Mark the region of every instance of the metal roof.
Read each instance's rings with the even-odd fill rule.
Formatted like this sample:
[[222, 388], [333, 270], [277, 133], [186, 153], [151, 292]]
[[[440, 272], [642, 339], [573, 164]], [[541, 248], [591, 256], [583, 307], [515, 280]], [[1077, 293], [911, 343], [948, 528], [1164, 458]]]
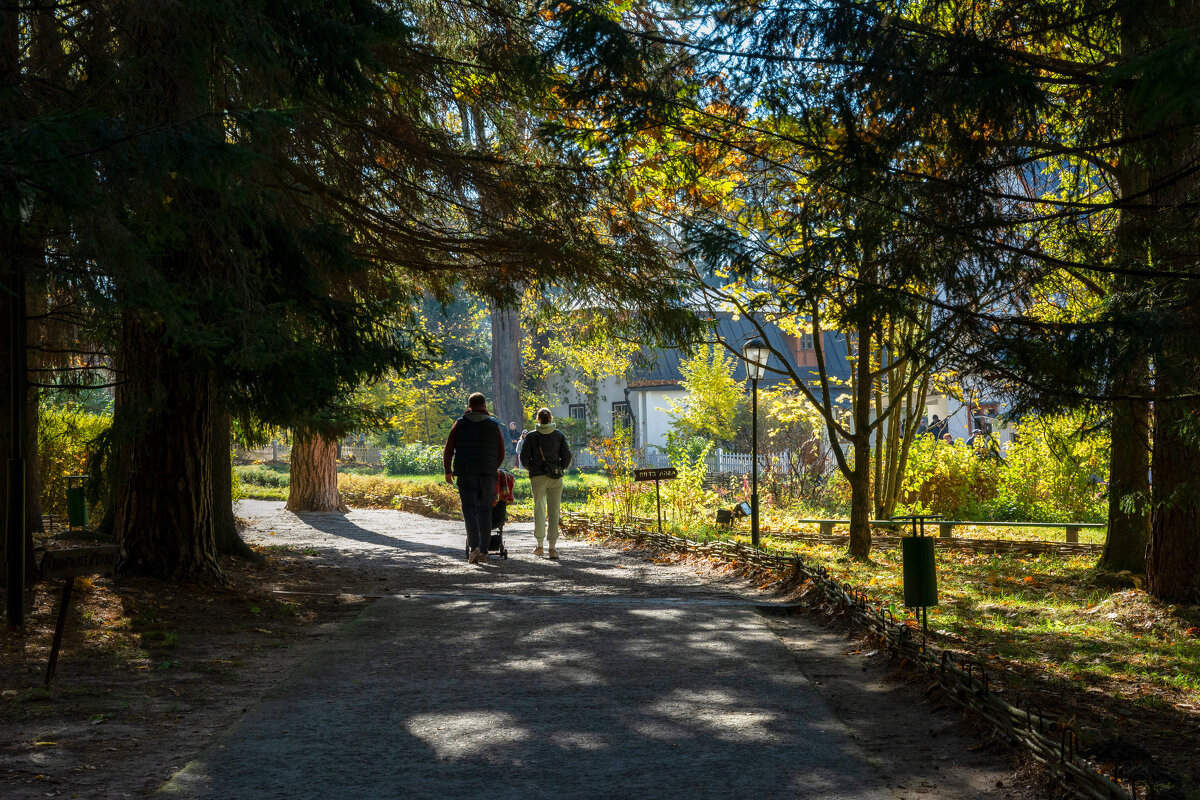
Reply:
[[[682, 384], [683, 376], [679, 366], [688, 355], [679, 349], [645, 348], [630, 374], [629, 389], [678, 387]], [[717, 316], [715, 335], [709, 342], [720, 340], [739, 352], [744, 341], [761, 336], [759, 329], [743, 315], [735, 319], [732, 314], [724, 313]], [[822, 331], [827, 373], [833, 378], [848, 380], [851, 375], [845, 336], [835, 331]], [[795, 365], [787, 335], [775, 325], [763, 323], [762, 328], [767, 342], [777, 355], [785, 359], [809, 386], [818, 384], [818, 376], [815, 367], [801, 367]], [[792, 382], [789, 375], [771, 370], [772, 363], [778, 369], [777, 356], [773, 355], [765, 377], [759, 382], [762, 387], [772, 387]], [[734, 376], [745, 381], [745, 367], [738, 361]]]

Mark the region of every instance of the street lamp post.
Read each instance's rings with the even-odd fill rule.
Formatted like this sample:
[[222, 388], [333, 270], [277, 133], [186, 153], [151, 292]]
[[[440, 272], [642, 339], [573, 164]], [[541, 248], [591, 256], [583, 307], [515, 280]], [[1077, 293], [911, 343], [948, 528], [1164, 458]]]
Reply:
[[759, 380], [764, 377], [770, 350], [761, 339], [756, 338], [744, 343], [741, 353], [746, 364], [747, 375], [752, 385], [752, 474], [751, 497], [751, 531], [752, 545], [758, 548], [760, 540], [758, 490], [757, 415], [757, 385]]

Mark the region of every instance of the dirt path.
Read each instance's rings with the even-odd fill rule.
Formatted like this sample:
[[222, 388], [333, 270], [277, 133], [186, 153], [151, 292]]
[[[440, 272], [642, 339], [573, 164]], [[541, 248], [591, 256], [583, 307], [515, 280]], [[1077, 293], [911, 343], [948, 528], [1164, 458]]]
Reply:
[[[125, 672], [107, 676], [129, 707], [105, 712], [99, 724], [85, 713], [104, 704], [70, 699], [66, 686], [81, 670], [67, 670], [49, 709], [4, 718], [0, 731], [15, 742], [0, 751], [0, 788], [6, 798], [142, 796], [190, 762], [167, 789], [179, 797], [451, 797], [624, 796], [676, 786], [676, 796], [975, 798], [1019, 797], [1006, 755], [977, 749], [952, 718], [935, 715], [915, 697], [920, 689], [890, 679], [882, 655], [864, 656], [853, 642], [802, 617], [758, 614], [752, 606], [775, 601], [734, 578], [654, 561], [641, 554], [561, 540], [561, 561], [534, 559], [528, 525], [507, 532], [510, 559], [475, 568], [464, 563], [460, 525], [392, 511], [292, 515], [273, 502], [246, 502], [238, 512], [251, 522], [246, 538], [268, 548], [274, 563], [256, 578], [281, 607], [310, 620], [291, 629], [265, 606], [238, 630], [218, 632], [175, 653], [179, 676], [194, 670], [196, 678], [154, 689], [154, 680], [172, 671], [141, 670], [151, 703], [128, 697]], [[211, 674], [197, 667], [204, 659], [233, 662]], [[214, 784], [214, 774], [235, 783]]]

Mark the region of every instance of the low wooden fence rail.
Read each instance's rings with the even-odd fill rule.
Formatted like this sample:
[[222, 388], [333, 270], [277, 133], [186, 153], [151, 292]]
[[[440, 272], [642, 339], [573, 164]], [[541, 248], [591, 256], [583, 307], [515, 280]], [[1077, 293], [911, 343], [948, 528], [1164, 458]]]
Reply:
[[768, 552], [739, 542], [724, 540], [697, 542], [676, 535], [613, 525], [611, 518], [596, 520], [572, 513], [563, 520], [565, 533], [591, 532], [636, 540], [662, 550], [695, 554], [745, 566], [782, 577], [795, 576], [814, 583], [826, 600], [841, 607], [856, 623], [879, 639], [893, 654], [907, 659], [937, 682], [950, 700], [974, 713], [993, 728], [1000, 737], [1031, 755], [1065, 788], [1088, 800], [1140, 800], [1153, 797], [1153, 785], [1138, 776], [1117, 776], [1125, 785], [1104, 776], [1078, 754], [1077, 738], [1072, 725], [1046, 717], [1035, 707], [1021, 708], [1019, 696], [1013, 705], [1000, 697], [1000, 690], [982, 661], [929, 645], [923, 635], [882, 605], [872, 605], [870, 597], [850, 585], [834, 581], [823, 566], [811, 566], [798, 557]]
[[[1108, 527], [1102, 523], [1086, 523], [1074, 522], [1060, 523], [1014, 522], [1009, 521], [999, 522], [967, 521], [957, 520], [931, 520], [930, 525], [937, 525], [940, 538], [953, 538], [955, 527], [1006, 527], [1064, 529], [1066, 543], [1079, 543], [1079, 531], [1086, 529], [1095, 529]], [[818, 524], [822, 536], [832, 536], [835, 526], [849, 525], [849, 520], [837, 519], [804, 519], [796, 521], [801, 524]], [[896, 528], [907, 524], [893, 520], [869, 520], [871, 526]]]

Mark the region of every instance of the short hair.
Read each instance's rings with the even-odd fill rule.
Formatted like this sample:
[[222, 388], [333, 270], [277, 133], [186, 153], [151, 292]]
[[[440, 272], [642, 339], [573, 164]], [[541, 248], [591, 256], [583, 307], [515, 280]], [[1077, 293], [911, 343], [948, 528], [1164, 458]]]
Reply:
[[474, 409], [486, 409], [486, 399], [483, 393], [479, 392], [475, 392], [470, 395], [468, 399], [468, 407]]
[[542, 407], [537, 413], [537, 419], [540, 424], [549, 424], [553, 418], [551, 413], [548, 408]]

